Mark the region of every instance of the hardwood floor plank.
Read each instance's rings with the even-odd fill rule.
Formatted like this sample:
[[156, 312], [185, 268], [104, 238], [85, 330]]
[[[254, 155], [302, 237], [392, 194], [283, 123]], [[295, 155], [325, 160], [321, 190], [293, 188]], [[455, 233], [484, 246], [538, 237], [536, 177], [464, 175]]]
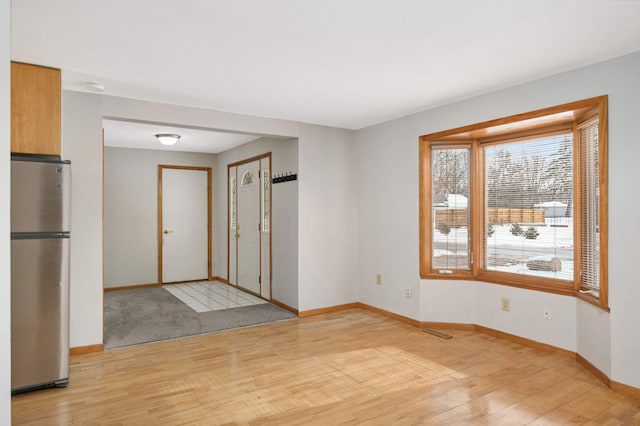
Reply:
[[640, 420], [640, 401], [610, 390], [575, 360], [474, 331], [448, 330], [454, 339], [444, 340], [421, 332], [418, 328], [360, 308], [295, 320], [102, 352], [71, 356], [70, 386], [13, 396], [13, 425], [225, 425], [387, 424], [408, 425], [435, 424], [564, 424], [573, 422], [599, 424], [637, 424]]

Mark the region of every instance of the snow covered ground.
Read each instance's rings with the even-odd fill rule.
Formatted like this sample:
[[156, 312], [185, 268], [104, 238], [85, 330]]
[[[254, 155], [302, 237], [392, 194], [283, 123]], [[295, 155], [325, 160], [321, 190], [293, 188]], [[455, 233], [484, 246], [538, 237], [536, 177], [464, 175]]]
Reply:
[[[511, 224], [493, 225], [494, 234], [487, 239], [487, 269], [492, 270], [568, 280], [573, 280], [573, 225], [570, 218], [555, 218], [547, 220], [547, 226], [534, 226], [539, 235], [536, 239], [527, 239], [522, 236], [513, 235], [510, 231]], [[435, 229], [433, 234], [434, 248], [434, 257], [438, 258], [450, 256], [462, 256], [466, 255], [468, 240], [468, 228], [452, 228], [449, 234], [445, 235]], [[559, 272], [532, 270], [527, 268], [526, 261], [532, 258], [554, 258], [559, 258], [562, 266]], [[526, 230], [529, 226], [521, 225], [522, 229]]]
[[[547, 225], [548, 226], [534, 226], [540, 235], [534, 240], [528, 240], [521, 236], [515, 236], [510, 232], [511, 224], [494, 225], [494, 234], [487, 239], [487, 247], [500, 246], [540, 248], [573, 248], [573, 228], [572, 224], [560, 227]], [[436, 229], [434, 231], [434, 242], [441, 242], [453, 244], [465, 244], [468, 240], [468, 232], [467, 228], [452, 228], [449, 234], [445, 235]], [[522, 226], [523, 230], [527, 230], [528, 226]]]
[[[526, 239], [522, 236], [515, 236], [510, 232], [511, 225], [494, 225], [495, 234], [487, 239], [487, 247], [500, 247], [504, 246], [528, 248], [534, 249], [565, 248], [573, 248], [573, 226], [562, 227], [538, 226], [533, 227], [540, 233], [535, 240]], [[529, 226], [523, 225], [521, 229], [526, 230]]]
[[519, 263], [514, 265], [489, 267], [488, 269], [497, 271], [514, 273], [537, 276], [558, 279], [570, 281], [573, 280], [574, 266], [574, 261], [562, 261], [562, 269], [558, 272], [535, 270], [530, 270], [526, 267], [526, 263]]

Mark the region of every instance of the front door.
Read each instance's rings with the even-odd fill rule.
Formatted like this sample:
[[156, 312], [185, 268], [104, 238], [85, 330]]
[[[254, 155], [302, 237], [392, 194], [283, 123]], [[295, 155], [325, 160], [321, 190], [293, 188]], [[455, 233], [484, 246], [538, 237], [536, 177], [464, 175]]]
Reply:
[[237, 285], [254, 293], [260, 294], [260, 190], [260, 161], [254, 161], [237, 166], [237, 221], [236, 228], [237, 260]]
[[203, 280], [207, 280], [210, 275], [210, 184], [211, 168], [168, 166], [159, 167], [159, 242], [161, 250], [159, 258], [159, 283], [166, 283]]

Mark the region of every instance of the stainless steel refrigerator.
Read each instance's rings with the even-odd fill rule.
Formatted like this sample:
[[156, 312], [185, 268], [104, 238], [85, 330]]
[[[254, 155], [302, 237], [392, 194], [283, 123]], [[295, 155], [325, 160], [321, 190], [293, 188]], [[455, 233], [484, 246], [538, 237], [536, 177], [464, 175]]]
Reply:
[[65, 387], [68, 382], [69, 360], [69, 217], [70, 163], [54, 157], [12, 155], [11, 168], [11, 339], [12, 393], [48, 387]]

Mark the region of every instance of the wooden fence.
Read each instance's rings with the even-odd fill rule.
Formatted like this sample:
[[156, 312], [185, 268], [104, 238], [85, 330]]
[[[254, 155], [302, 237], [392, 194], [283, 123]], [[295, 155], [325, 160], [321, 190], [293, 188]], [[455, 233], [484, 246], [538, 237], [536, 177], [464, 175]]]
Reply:
[[530, 224], [545, 224], [545, 211], [541, 209], [523, 209], [501, 208], [488, 208], [488, 216], [487, 220], [489, 224], [523, 223]]
[[[544, 210], [536, 209], [491, 208], [489, 208], [487, 220], [489, 224], [506, 224], [510, 223], [533, 224], [545, 225], [545, 214]], [[435, 210], [435, 226], [447, 225], [451, 228], [455, 228], [467, 226], [468, 220], [468, 209], [442, 209], [440, 210]]]
[[441, 210], [435, 210], [435, 225], [437, 229], [441, 226], [446, 225], [450, 228], [456, 228], [468, 226], [468, 209], [445, 209]]

